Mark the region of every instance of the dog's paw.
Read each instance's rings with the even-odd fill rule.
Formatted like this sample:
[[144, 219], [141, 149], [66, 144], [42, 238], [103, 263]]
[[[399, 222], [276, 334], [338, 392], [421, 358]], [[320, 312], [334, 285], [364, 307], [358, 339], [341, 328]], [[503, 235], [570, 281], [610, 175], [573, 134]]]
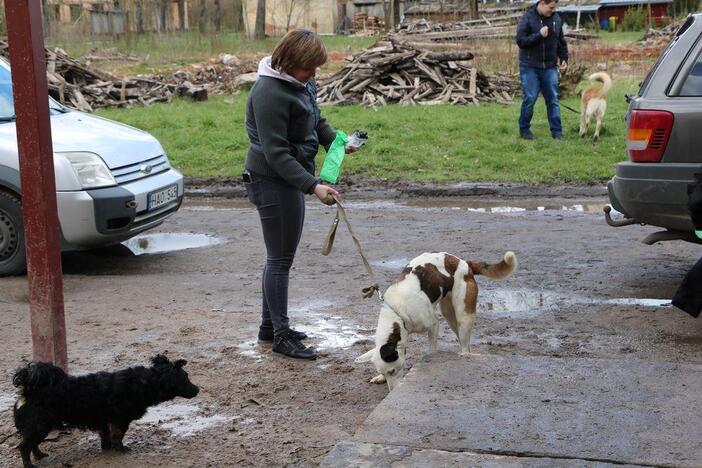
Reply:
[[377, 384], [382, 384], [386, 382], [385, 376], [381, 374], [379, 375], [378, 375], [369, 380], [370, 383]]
[[119, 446], [114, 448], [115, 451], [122, 453], [127, 453], [131, 452], [131, 448], [127, 446], [123, 445], [121, 445]]
[[38, 449], [37, 449], [33, 451], [33, 453], [36, 459], [39, 460], [48, 457], [48, 454], [43, 452]]

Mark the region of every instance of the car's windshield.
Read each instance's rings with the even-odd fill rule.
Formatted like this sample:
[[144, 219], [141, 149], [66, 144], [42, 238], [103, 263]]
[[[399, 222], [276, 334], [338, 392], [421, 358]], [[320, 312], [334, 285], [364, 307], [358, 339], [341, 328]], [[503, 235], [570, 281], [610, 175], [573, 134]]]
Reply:
[[[5, 66], [0, 66], [0, 120], [10, 120], [14, 119], [15, 113], [13, 98], [11, 74], [9, 70]], [[52, 114], [58, 112], [63, 112], [64, 108], [58, 103], [49, 97], [49, 106]]]

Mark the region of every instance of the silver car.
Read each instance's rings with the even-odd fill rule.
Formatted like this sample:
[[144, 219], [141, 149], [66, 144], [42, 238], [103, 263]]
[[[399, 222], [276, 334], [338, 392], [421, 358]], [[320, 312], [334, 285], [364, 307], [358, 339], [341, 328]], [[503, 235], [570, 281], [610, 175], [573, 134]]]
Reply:
[[688, 185], [695, 181], [694, 174], [702, 172], [702, 13], [689, 16], [643, 81], [637, 96], [631, 97], [627, 115], [628, 129], [627, 143], [630, 161], [616, 165], [616, 175], [608, 184], [609, 197], [613, 207], [628, 219], [614, 222], [607, 213], [607, 221], [613, 226], [640, 223], [663, 227], [665, 231], [654, 233], [643, 241], [650, 244], [662, 240], [680, 239], [698, 242], [688, 209]]
[[[58, 210], [62, 250], [78, 250], [115, 244], [162, 223], [166, 218], [178, 210], [183, 198], [183, 175], [172, 168], [161, 144], [150, 134], [117, 122], [69, 109], [50, 99], [50, 115], [53, 145]], [[21, 203], [20, 177], [10, 68], [7, 62], [0, 58], [0, 276], [22, 273], [25, 269], [25, 251]]]

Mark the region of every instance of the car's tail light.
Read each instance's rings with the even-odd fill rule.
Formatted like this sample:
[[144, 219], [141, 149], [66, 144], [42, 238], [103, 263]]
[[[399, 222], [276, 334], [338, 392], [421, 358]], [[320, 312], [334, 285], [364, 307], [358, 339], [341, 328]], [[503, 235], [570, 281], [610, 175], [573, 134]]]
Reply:
[[627, 146], [630, 158], [632, 162], [660, 162], [666, 148], [672, 129], [674, 120], [674, 116], [671, 112], [655, 110], [632, 110], [629, 119]]

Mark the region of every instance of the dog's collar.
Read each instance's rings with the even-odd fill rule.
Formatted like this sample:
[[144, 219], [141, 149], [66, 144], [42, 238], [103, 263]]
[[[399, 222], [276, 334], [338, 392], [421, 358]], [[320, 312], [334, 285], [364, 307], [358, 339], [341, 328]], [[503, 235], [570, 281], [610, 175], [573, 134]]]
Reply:
[[407, 331], [409, 331], [408, 330], [405, 324], [405, 318], [393, 307], [388, 303], [385, 301], [383, 301], [383, 307], [384, 307], [388, 309], [392, 312], [400, 319], [400, 323], [403, 328]]

